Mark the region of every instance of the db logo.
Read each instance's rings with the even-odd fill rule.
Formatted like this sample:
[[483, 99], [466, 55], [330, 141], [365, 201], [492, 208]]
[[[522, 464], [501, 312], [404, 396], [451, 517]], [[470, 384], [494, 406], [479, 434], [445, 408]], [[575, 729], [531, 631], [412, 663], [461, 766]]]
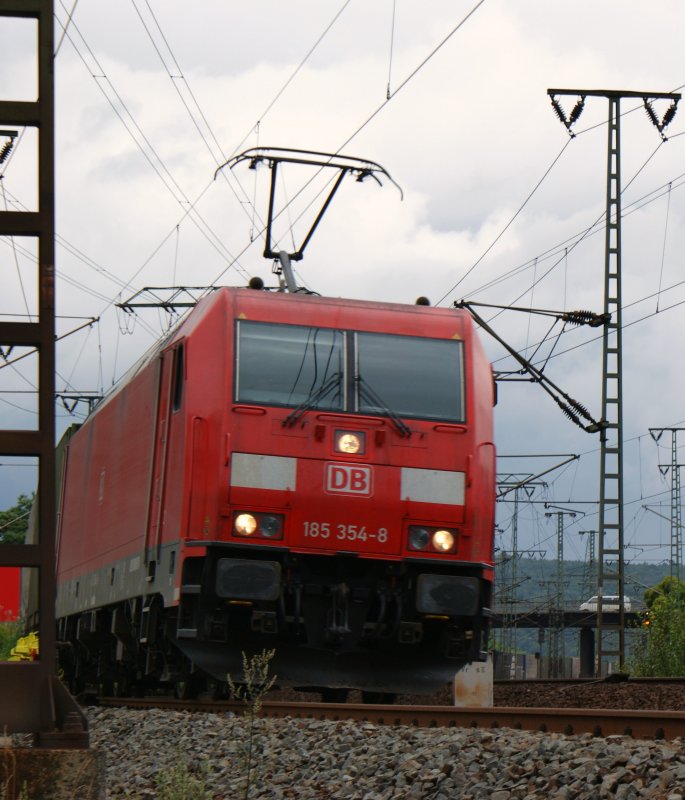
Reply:
[[371, 466], [339, 464], [326, 463], [325, 491], [329, 493], [340, 493], [367, 496], [372, 496], [373, 475]]

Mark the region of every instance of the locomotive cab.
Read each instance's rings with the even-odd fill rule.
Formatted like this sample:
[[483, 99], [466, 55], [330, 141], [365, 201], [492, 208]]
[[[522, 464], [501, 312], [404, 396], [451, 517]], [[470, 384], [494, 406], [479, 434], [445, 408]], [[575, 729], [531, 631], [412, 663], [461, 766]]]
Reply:
[[[479, 355], [466, 318], [449, 312], [305, 297], [240, 298], [233, 313], [231, 405], [226, 424], [230, 443], [226, 502], [212, 542], [189, 535], [188, 548], [202, 547], [205, 554], [182, 585], [178, 645], [219, 678], [229, 657], [237, 670], [241, 653], [272, 646], [276, 651], [274, 668], [281, 680], [306, 684], [401, 691], [429, 691], [450, 678], [462, 664], [485, 657], [491, 589], [492, 486], [494, 453], [490, 435], [476, 445], [488, 425], [477, 417], [493, 404], [474, 391]], [[232, 654], [215, 647], [223, 642]]]
[[166, 679], [191, 674], [196, 666], [220, 681], [242, 669], [242, 655], [275, 648], [273, 668], [281, 684], [352, 688], [387, 692], [436, 690], [466, 663], [485, 659], [492, 589], [495, 461], [492, 426], [492, 372], [465, 311], [223, 288], [204, 298], [162, 345], [135, 368], [123, 385], [96, 410], [70, 441], [59, 536], [58, 613], [62, 637], [72, 640], [83, 670]]

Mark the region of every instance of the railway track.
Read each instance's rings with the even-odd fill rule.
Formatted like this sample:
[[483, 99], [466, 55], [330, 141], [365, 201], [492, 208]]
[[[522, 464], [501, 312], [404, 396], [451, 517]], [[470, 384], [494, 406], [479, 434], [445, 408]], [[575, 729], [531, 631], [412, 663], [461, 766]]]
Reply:
[[[262, 717], [277, 718], [290, 717], [335, 720], [354, 720], [392, 726], [481, 728], [486, 729], [509, 728], [571, 735], [588, 733], [594, 736], [628, 735], [635, 738], [672, 739], [685, 736], [685, 712], [679, 711], [630, 709], [501, 707], [489, 708], [456, 708], [448, 706], [390, 705], [320, 703], [281, 701], [268, 701], [263, 703], [260, 713]], [[169, 698], [117, 698], [103, 697], [98, 700], [100, 705], [114, 707], [171, 709], [210, 713], [245, 713], [245, 704], [240, 702], [209, 700], [180, 700]]]

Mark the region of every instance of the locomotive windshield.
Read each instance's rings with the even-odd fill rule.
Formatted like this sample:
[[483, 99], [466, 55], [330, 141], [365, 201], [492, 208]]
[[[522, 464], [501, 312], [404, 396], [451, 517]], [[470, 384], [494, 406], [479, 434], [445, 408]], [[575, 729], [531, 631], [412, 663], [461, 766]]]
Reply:
[[344, 410], [344, 384], [342, 379], [344, 370], [345, 333], [332, 329], [242, 321], [238, 325], [236, 397], [238, 401], [272, 405], [297, 406], [316, 397], [315, 407], [328, 410]]
[[[456, 341], [371, 333], [356, 333], [356, 366], [358, 379], [357, 410], [365, 414], [384, 414], [380, 401], [399, 416], [434, 419], [456, 422], [464, 422], [462, 366], [462, 342]], [[370, 396], [360, 388], [367, 385], [377, 397]]]
[[[463, 369], [463, 342], [401, 335], [342, 331], [331, 329], [247, 321], [242, 320], [237, 323], [236, 370], [236, 401], [290, 407], [304, 406], [326, 410], [385, 416], [391, 412], [399, 416], [457, 422], [464, 422]], [[348, 347], [353, 348], [353, 358], [347, 361], [346, 354]]]

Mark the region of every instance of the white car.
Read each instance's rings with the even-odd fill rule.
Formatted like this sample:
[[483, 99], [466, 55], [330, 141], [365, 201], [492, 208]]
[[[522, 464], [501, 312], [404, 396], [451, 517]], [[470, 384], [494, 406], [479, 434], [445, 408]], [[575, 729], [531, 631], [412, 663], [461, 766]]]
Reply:
[[[603, 612], [618, 612], [620, 604], [620, 597], [612, 595], [604, 595], [602, 598], [602, 608]], [[597, 612], [599, 603], [598, 596], [593, 596], [579, 606], [579, 611]], [[623, 596], [623, 605], [624, 611], [631, 611], [631, 602], [629, 597]]]

